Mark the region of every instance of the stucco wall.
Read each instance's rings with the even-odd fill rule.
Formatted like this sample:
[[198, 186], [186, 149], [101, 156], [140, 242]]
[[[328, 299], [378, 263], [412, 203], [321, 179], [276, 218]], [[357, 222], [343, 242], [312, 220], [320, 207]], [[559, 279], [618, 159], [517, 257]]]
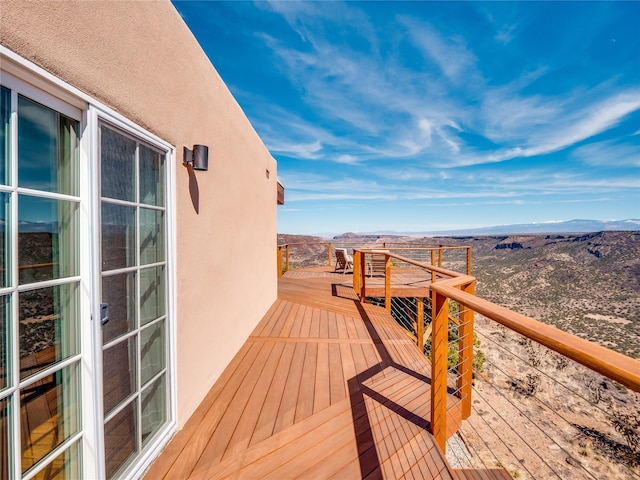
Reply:
[[[276, 165], [235, 100], [172, 5], [167, 1], [144, 2], [49, 2], [1, 1], [0, 6], [0, 43], [112, 108], [175, 146], [179, 163], [176, 176], [177, 308], [178, 422], [183, 425], [274, 300], [277, 293], [275, 272], [276, 218]], [[190, 173], [182, 165], [182, 147], [202, 143], [209, 146], [209, 171]]]

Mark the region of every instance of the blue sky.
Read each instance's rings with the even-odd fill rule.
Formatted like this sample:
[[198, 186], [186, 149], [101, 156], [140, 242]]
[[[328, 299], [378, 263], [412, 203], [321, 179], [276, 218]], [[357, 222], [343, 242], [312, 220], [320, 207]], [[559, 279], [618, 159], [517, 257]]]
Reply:
[[278, 207], [278, 232], [303, 234], [382, 231], [419, 232], [577, 219], [618, 220], [640, 216], [640, 2], [494, 3], [423, 2], [176, 2], [176, 7], [278, 163], [278, 176], [286, 190], [286, 205]]

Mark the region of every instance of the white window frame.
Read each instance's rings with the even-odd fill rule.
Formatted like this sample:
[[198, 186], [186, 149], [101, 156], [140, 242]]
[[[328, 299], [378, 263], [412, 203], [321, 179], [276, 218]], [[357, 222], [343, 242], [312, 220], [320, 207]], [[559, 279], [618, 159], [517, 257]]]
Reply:
[[[72, 118], [79, 120], [79, 186], [80, 208], [79, 220], [80, 266], [80, 314], [79, 322], [81, 358], [81, 382], [82, 436], [84, 441], [81, 456], [83, 478], [105, 478], [105, 468], [103, 427], [102, 362], [100, 311], [100, 219], [98, 130], [100, 120], [112, 124], [167, 153], [166, 160], [167, 323], [168, 356], [167, 361], [167, 385], [169, 392], [168, 418], [166, 426], [158, 432], [154, 441], [147, 445], [139, 455], [137, 460], [121, 473], [120, 478], [125, 479], [139, 478], [164, 448], [177, 429], [176, 300], [176, 191], [175, 187], [176, 169], [176, 148], [112, 109], [8, 49], [0, 44], [0, 80], [3, 85]], [[19, 430], [13, 427], [14, 445], [20, 445]], [[39, 469], [34, 469], [25, 480], [37, 474]], [[13, 331], [13, 342], [17, 341], [17, 333]], [[12, 138], [13, 146], [18, 138]], [[17, 129], [11, 130], [16, 137]], [[17, 314], [17, 306], [12, 309]]]

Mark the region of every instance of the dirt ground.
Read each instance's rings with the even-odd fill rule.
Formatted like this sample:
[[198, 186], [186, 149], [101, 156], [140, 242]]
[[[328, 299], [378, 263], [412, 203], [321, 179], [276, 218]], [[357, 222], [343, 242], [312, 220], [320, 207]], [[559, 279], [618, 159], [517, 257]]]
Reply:
[[486, 360], [483, 373], [476, 376], [473, 394], [473, 413], [469, 420], [464, 423], [458, 439], [450, 439], [448, 457], [453, 465], [486, 468], [502, 465], [515, 479], [640, 479], [640, 450], [632, 451], [625, 438], [613, 426], [616, 418], [627, 426], [627, 435], [639, 442], [640, 432], [638, 428], [629, 428], [629, 418], [640, 422], [640, 395], [509, 331], [499, 325], [480, 317], [476, 319], [476, 329]]

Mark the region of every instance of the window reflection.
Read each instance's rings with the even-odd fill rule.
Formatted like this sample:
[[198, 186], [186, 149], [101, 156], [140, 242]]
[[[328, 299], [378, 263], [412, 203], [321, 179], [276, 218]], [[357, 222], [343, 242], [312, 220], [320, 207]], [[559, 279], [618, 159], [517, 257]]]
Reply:
[[140, 171], [140, 202], [150, 205], [160, 206], [164, 206], [164, 194], [165, 156], [141, 144], [139, 149]]
[[140, 271], [140, 290], [141, 294], [140, 303], [140, 323], [143, 325], [164, 315], [165, 313], [165, 269], [162, 265], [156, 267], [144, 269]]
[[23, 472], [27, 470], [59, 445], [66, 439], [78, 432], [80, 426], [78, 397], [79, 389], [77, 364], [73, 364], [21, 389], [20, 394], [21, 429], [22, 447], [22, 466]]
[[7, 353], [9, 337], [8, 338], [9, 333], [8, 324], [10, 317], [10, 304], [8, 296], [0, 296], [0, 390], [6, 388], [8, 384], [9, 367], [7, 363], [8, 358]]
[[77, 284], [67, 284], [19, 293], [19, 331], [20, 353], [20, 378], [23, 379], [38, 372], [52, 364], [76, 354], [78, 349], [77, 342]]
[[100, 151], [102, 196], [120, 200], [135, 201], [136, 168], [135, 155], [137, 142], [103, 125], [100, 129]]
[[147, 264], [161, 262], [165, 260], [164, 233], [164, 212], [160, 210], [153, 210], [145, 208], [140, 208], [140, 264]]
[[76, 218], [77, 214], [77, 203], [36, 197], [20, 194], [18, 204], [18, 247], [19, 279], [21, 285], [39, 281], [78, 275]]
[[145, 385], [152, 378], [165, 368], [165, 350], [166, 348], [164, 319], [142, 330], [140, 335], [141, 343], [141, 385]]
[[48, 466], [33, 477], [33, 480], [77, 480], [81, 478], [81, 469], [80, 454], [81, 446], [80, 442], [77, 442], [67, 449], [60, 455], [51, 461]]
[[9, 263], [11, 249], [10, 240], [10, 235], [7, 235], [7, 230], [6, 225], [9, 220], [10, 204], [10, 194], [0, 193], [0, 287], [5, 287], [10, 286], [11, 280], [10, 261]]
[[18, 182], [19, 186], [52, 192], [77, 195], [77, 122], [62, 115], [27, 98], [19, 96], [18, 101]]
[[7, 176], [8, 170], [8, 162], [10, 158], [9, 148], [10, 146], [10, 132], [9, 128], [10, 116], [10, 104], [11, 94], [10, 90], [4, 87], [0, 87], [0, 184], [8, 184], [8, 180]]
[[136, 336], [132, 336], [103, 351], [103, 380], [104, 402], [104, 411], [106, 415], [115, 407], [135, 391], [136, 385], [136, 361], [137, 353]]
[[126, 465], [127, 463], [137, 451], [137, 401], [134, 401], [128, 405], [113, 418], [105, 424], [104, 431], [106, 474], [106, 478], [112, 478], [122, 466]]
[[136, 211], [135, 207], [131, 207], [107, 203], [103, 203], [102, 208], [102, 269], [105, 271], [134, 266], [136, 261]]
[[142, 392], [141, 399], [141, 411], [142, 439], [144, 444], [151, 439], [154, 434], [163, 426], [167, 419], [166, 408], [166, 395], [165, 376], [161, 375], [156, 381], [151, 384]]
[[9, 449], [9, 424], [8, 420], [9, 414], [9, 400], [5, 398], [6, 399], [0, 399], [0, 479], [8, 479]]
[[108, 322], [102, 326], [103, 345], [120, 336], [133, 330], [136, 325], [136, 300], [137, 296], [136, 285], [136, 274], [132, 272], [106, 276], [102, 277], [102, 302], [109, 304], [109, 314], [110, 318]]

